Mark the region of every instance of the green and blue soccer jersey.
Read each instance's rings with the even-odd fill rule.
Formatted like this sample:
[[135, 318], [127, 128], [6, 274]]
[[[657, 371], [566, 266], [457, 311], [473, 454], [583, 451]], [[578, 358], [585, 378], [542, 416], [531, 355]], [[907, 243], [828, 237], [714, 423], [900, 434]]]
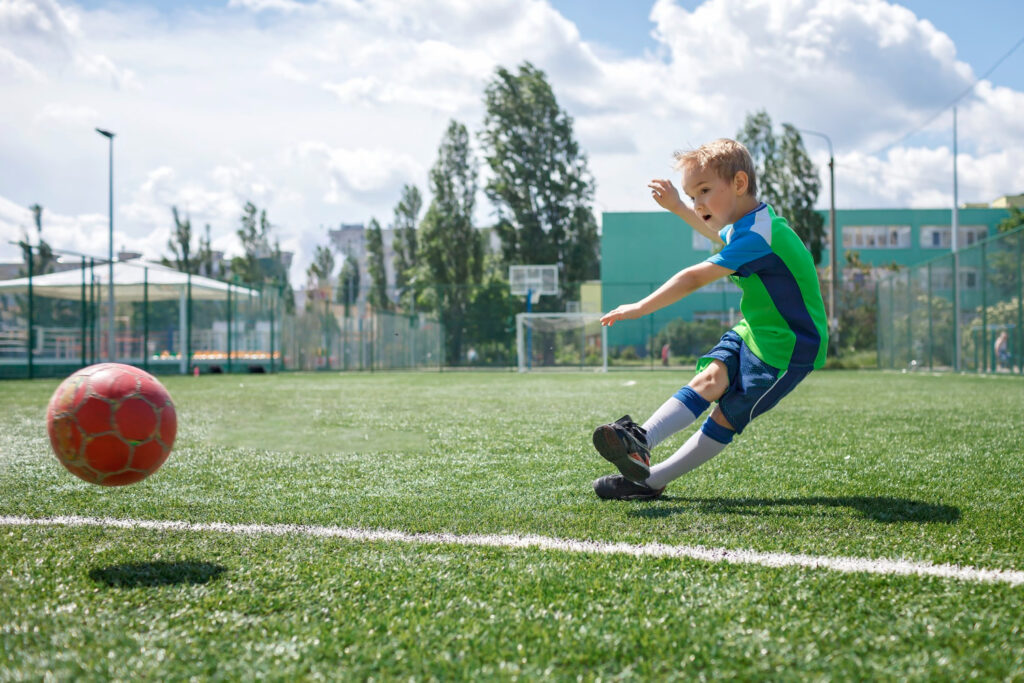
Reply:
[[733, 328], [755, 355], [767, 364], [781, 369], [794, 368], [819, 368], [824, 365], [828, 341], [826, 316], [817, 273], [810, 253], [785, 219], [776, 215], [773, 208], [762, 202], [756, 209], [719, 232], [726, 246], [706, 260], [735, 272], [730, 277], [742, 291], [740, 308], [744, 319]]

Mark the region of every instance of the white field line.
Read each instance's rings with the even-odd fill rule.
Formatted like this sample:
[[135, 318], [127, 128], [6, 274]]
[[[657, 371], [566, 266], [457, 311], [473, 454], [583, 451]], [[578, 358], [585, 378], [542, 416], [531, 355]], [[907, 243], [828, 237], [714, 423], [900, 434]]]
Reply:
[[181, 521], [140, 520], [70, 516], [34, 518], [18, 516], [0, 516], [0, 526], [57, 526], [138, 529], [181, 532], [213, 532], [244, 535], [306, 536], [324, 538], [337, 538], [354, 541], [511, 548], [533, 548], [552, 551], [587, 554], [628, 555], [639, 557], [685, 558], [714, 563], [749, 564], [767, 567], [795, 567], [809, 569], [825, 569], [838, 572], [939, 577], [971, 582], [1024, 585], [1024, 571], [993, 569], [905, 560], [818, 556], [694, 546], [679, 546], [654, 543], [639, 545], [635, 544], [563, 539], [532, 535], [494, 535], [438, 533], [420, 533], [325, 526], [282, 524], [258, 524], [194, 523]]

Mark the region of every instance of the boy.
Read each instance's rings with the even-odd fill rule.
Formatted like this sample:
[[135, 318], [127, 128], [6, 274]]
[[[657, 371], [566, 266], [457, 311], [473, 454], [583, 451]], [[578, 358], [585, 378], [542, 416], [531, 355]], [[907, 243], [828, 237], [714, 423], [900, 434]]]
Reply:
[[[676, 153], [676, 169], [682, 172], [682, 187], [693, 203], [693, 209], [684, 204], [670, 180], [652, 180], [649, 186], [655, 201], [711, 240], [717, 251], [705, 261], [680, 271], [640, 302], [619, 306], [601, 318], [602, 325], [613, 326], [617, 321], [639, 318], [675, 302], [711, 282], [727, 275], [742, 289], [741, 310], [744, 318], [698, 361], [696, 376], [658, 409], [641, 427], [628, 416], [596, 428], [592, 438], [599, 453], [617, 467], [621, 474], [604, 476], [594, 482], [595, 493], [603, 499], [651, 499], [659, 497], [669, 482], [716, 456], [757, 416], [769, 410], [813, 369], [823, 366], [828, 342], [826, 317], [816, 270], [809, 252], [784, 218], [756, 197], [756, 179], [752, 159], [744, 146], [734, 140], [720, 139], [691, 151]], [[719, 403], [703, 424], [671, 457], [651, 468], [649, 450], [696, 420], [714, 402]]]

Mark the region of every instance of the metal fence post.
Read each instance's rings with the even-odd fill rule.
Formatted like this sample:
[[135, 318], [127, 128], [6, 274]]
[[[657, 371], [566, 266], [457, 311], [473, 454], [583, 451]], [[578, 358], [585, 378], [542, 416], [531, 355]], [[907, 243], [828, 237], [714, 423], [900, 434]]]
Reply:
[[908, 268], [907, 271], [907, 314], [906, 318], [907, 334], [907, 365], [909, 366], [913, 360], [913, 331], [912, 327], [913, 307], [912, 274], [913, 275], [912, 269]]
[[933, 337], [932, 280], [932, 264], [930, 260], [927, 264], [927, 282], [928, 338], [928, 365], [930, 372], [933, 368], [933, 356], [934, 342]]
[[[1018, 372], [1024, 375], [1024, 281], [1022, 281], [1022, 253], [1022, 246], [1024, 246], [1024, 233], [1018, 232], [1016, 236], [1017, 246], [1017, 289], [1018, 308], [1017, 341], [1018, 350], [1017, 354]], [[1012, 362], [1010, 370], [1012, 371]]]
[[980, 245], [981, 257], [981, 266], [979, 274], [981, 279], [982, 295], [982, 319], [981, 342], [983, 349], [981, 355], [982, 367], [986, 373], [989, 371], [989, 358], [987, 336], [987, 300], [986, 245], [983, 240]]
[[191, 273], [187, 273], [187, 300], [186, 307], [187, 311], [186, 316], [186, 336], [184, 348], [186, 355], [186, 372], [192, 373], [192, 340], [191, 336], [193, 312], [192, 305]]
[[28, 325], [27, 332], [26, 348], [27, 354], [27, 368], [28, 378], [32, 379], [34, 375], [33, 350], [33, 335], [34, 327], [33, 323], [34, 311], [34, 294], [33, 290], [34, 264], [34, 257], [32, 245], [27, 244], [27, 238], [26, 237], [28, 280], [28, 302], [27, 321]]
[[81, 273], [82, 274], [80, 303], [81, 303], [81, 331], [80, 344], [81, 364], [84, 368], [87, 364], [87, 357], [86, 353], [87, 349], [87, 315], [86, 292], [86, 277], [85, 260], [83, 256], [81, 260]]
[[275, 360], [274, 356], [275, 344], [275, 330], [276, 298], [276, 292], [272, 291], [272, 294], [270, 304], [270, 369], [271, 373], [275, 373]]
[[144, 276], [143, 289], [144, 298], [143, 299], [143, 335], [142, 350], [143, 368], [148, 371], [149, 367], [148, 339], [149, 335], [149, 312], [148, 289], [148, 267], [143, 269]]
[[227, 304], [226, 317], [227, 323], [226, 352], [227, 356], [226, 359], [227, 373], [231, 375], [232, 369], [232, 336], [233, 332], [232, 313], [232, 293], [230, 281], [227, 285]]

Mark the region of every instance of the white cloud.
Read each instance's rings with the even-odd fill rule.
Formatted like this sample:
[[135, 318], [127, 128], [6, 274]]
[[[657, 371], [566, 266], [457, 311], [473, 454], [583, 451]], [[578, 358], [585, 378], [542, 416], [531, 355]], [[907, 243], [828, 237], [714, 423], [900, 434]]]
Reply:
[[[5, 96], [0, 125], [21, 135], [0, 137], [0, 256], [9, 256], [29, 203], [46, 205], [45, 238], [83, 251], [106, 241], [107, 146], [91, 129], [97, 124], [115, 131], [116, 241], [154, 257], [165, 253], [175, 205], [198, 227], [210, 223], [216, 247], [232, 252], [241, 206], [249, 200], [266, 209], [284, 247], [298, 251], [292, 277], [300, 282], [314, 245], [326, 241], [325, 227], [377, 217], [386, 224], [405, 182], [427, 191], [426, 179], [447, 123], [455, 118], [475, 133], [483, 123], [483, 89], [499, 65], [512, 69], [528, 59], [547, 73], [560, 103], [569, 112], [597, 183], [596, 210], [655, 210], [645, 186], [650, 176], [671, 177], [671, 151], [737, 132], [746, 114], [764, 108], [776, 122], [827, 132], [836, 146], [838, 207], [950, 205], [952, 163], [948, 115], [938, 117], [922, 132], [873, 157], [867, 154], [901, 138], [971, 84], [974, 76], [948, 37], [904, 8], [879, 0], [707, 0], [690, 12], [677, 0], [653, 1], [649, 18], [659, 47], [647, 55], [626, 58], [596, 51], [574, 26], [543, 0], [319, 0], [232, 0], [228, 5], [168, 13], [122, 3], [94, 11], [49, 0], [0, 2], [0, 78]], [[1012, 160], [1024, 157], [1024, 93], [982, 82], [960, 107], [961, 200], [981, 201], [1024, 189], [1024, 177]], [[807, 147], [826, 177], [824, 144], [808, 137]], [[480, 220], [489, 220], [489, 208], [481, 201]]]

